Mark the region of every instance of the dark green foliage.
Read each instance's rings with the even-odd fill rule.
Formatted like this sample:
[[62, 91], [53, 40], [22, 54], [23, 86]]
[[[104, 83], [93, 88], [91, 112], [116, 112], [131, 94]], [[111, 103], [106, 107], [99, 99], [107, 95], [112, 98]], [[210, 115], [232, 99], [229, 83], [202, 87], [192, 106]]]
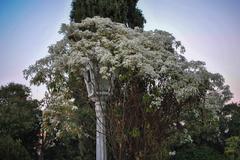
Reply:
[[0, 136], [0, 159], [3, 160], [31, 160], [31, 158], [28, 152], [25, 147], [21, 144], [21, 140], [15, 140], [10, 136]]
[[209, 147], [203, 146], [201, 147], [195, 147], [183, 148], [182, 150], [178, 151], [177, 152], [176, 157], [175, 155], [175, 160], [227, 160], [224, 156], [217, 151]]
[[96, 16], [107, 17], [112, 19], [112, 21], [123, 23], [132, 28], [136, 27], [137, 26], [143, 28], [144, 24], [146, 21], [140, 9], [136, 8], [136, 7], [138, 0], [73, 0], [72, 5], [72, 10], [70, 16], [72, 21], [76, 22], [80, 22], [84, 19], [88, 17], [92, 17]]
[[78, 138], [70, 137], [68, 138], [60, 139], [56, 141], [54, 146], [49, 148], [44, 151], [44, 160], [91, 160], [95, 159], [95, 143], [93, 143], [91, 139], [85, 137], [80, 139]]
[[80, 157], [79, 142], [76, 138], [75, 140], [71, 138], [72, 139], [63, 139], [55, 143], [56, 144], [52, 147], [47, 149], [44, 153], [44, 160], [81, 160], [79, 159], [83, 160]]
[[220, 125], [222, 136], [223, 141], [225, 142], [224, 147], [224, 151], [225, 155], [234, 160], [239, 160], [240, 158], [240, 105], [236, 103], [230, 103], [232, 104], [225, 105], [223, 109], [221, 111], [221, 116]]
[[225, 153], [225, 155], [232, 159], [236, 160], [240, 160], [240, 137], [237, 136], [233, 136], [225, 140], [226, 144], [224, 145], [226, 145], [224, 153]]
[[[222, 115], [223, 115], [221, 119], [221, 125], [222, 133], [223, 131], [225, 137], [236, 136], [240, 136], [240, 105], [236, 104], [237, 103], [233, 103], [225, 106], [224, 107], [222, 110]], [[228, 130], [228, 132], [224, 133], [225, 130]]]
[[88, 98], [84, 80], [82, 76], [82, 78], [77, 80], [75, 76], [74, 75], [70, 75], [68, 85], [71, 91], [71, 96], [74, 97], [75, 101], [74, 102], [77, 107], [78, 105], [78, 110], [77, 112], [79, 120], [79, 126], [81, 126], [82, 131], [82, 135], [78, 140], [78, 146], [81, 159], [82, 160], [90, 160], [95, 159], [95, 144], [96, 128], [94, 104], [92, 106]]
[[6, 86], [2, 86], [0, 89], [0, 136], [5, 136], [10, 137], [14, 140], [8, 139], [11, 144], [10, 148], [16, 144], [18, 148], [22, 145], [32, 157], [36, 157], [36, 150], [35, 148], [38, 142], [38, 137], [37, 135], [39, 131], [40, 125], [41, 116], [41, 112], [38, 108], [38, 101], [30, 99], [30, 89], [25, 86], [18, 84], [11, 83]]

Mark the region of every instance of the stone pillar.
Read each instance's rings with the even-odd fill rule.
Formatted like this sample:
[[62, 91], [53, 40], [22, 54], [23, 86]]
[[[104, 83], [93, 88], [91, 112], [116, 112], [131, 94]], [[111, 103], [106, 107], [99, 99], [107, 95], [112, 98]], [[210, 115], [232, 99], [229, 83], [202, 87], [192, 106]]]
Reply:
[[103, 101], [99, 101], [101, 100], [97, 101], [96, 100], [95, 104], [96, 120], [96, 160], [107, 160], [107, 155], [106, 140], [106, 136], [105, 121], [104, 112], [106, 105], [107, 104]]

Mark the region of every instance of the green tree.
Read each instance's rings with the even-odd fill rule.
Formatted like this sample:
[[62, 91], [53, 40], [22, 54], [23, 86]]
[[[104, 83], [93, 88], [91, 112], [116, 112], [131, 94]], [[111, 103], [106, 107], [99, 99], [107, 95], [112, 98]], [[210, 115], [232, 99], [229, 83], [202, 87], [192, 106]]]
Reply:
[[[54, 149], [58, 150], [62, 147], [61, 143], [67, 145], [69, 140], [63, 137], [72, 137], [72, 139], [76, 141], [76, 135], [82, 134], [78, 140], [78, 144], [75, 148], [76, 152], [79, 152], [78, 148], [81, 148], [80, 152], [80, 156], [83, 159], [93, 159], [95, 156], [95, 115], [94, 108], [90, 104], [88, 99], [84, 81], [82, 77], [76, 79], [76, 75], [69, 74], [69, 78], [65, 82], [68, 87], [72, 91], [65, 97], [70, 97], [74, 99], [74, 105], [76, 105], [78, 109], [74, 112], [69, 110], [68, 106], [64, 106], [60, 105], [57, 106], [51, 105], [50, 101], [54, 99], [54, 92], [61, 92], [58, 85], [63, 83], [56, 81], [62, 76], [58, 75], [54, 77], [55, 81], [47, 85], [51, 97], [45, 106], [47, 106], [44, 112], [43, 117], [43, 129], [47, 134], [44, 145], [45, 149], [45, 157], [48, 157], [51, 153], [49, 152], [55, 152]], [[130, 1], [122, 0], [123, 1], [109, 0], [102, 0], [98, 1], [94, 0], [77, 0], [72, 2], [72, 9], [70, 17], [73, 22], [80, 22], [87, 17], [92, 17], [98, 15], [104, 17], [110, 17], [115, 21], [123, 23], [130, 27], [134, 27], [136, 26], [143, 27], [145, 20], [140, 10], [136, 8], [137, 0]], [[81, 130], [77, 130], [78, 134], [76, 134], [76, 130], [71, 130], [66, 131], [66, 126], [71, 124], [75, 125], [75, 128], [81, 128]], [[57, 119], [59, 120], [57, 124], [52, 122], [51, 119]], [[63, 150], [66, 152], [61, 151], [61, 155], [67, 154], [67, 150]], [[72, 115], [67, 120], [66, 114]], [[56, 135], [61, 132], [61, 137]], [[57, 154], [52, 154], [52, 159]], [[41, 76], [41, 73], [38, 73], [39, 77]], [[62, 156], [59, 155], [56, 159], [57, 159]], [[57, 141], [55, 139], [57, 136]], [[52, 144], [56, 144], [53, 146]]]
[[226, 139], [226, 141], [225, 154], [229, 157], [230, 157], [231, 160], [240, 160], [240, 137], [238, 136], [233, 136], [231, 137]]
[[[223, 109], [226, 102], [231, 99], [232, 95], [228, 87], [230, 86], [224, 85], [224, 79], [221, 75], [217, 74], [210, 74], [206, 75], [211, 83], [208, 81], [201, 87], [203, 92], [202, 93], [201, 99], [197, 105], [184, 109], [181, 116], [184, 125], [181, 126], [181, 130], [178, 131], [176, 135], [177, 139], [173, 144], [173, 147], [175, 151], [183, 156], [186, 152], [185, 153], [187, 146], [190, 150], [194, 147], [197, 151], [201, 147], [206, 147], [210, 149], [214, 150], [223, 156], [224, 154], [224, 140], [221, 135], [222, 130], [221, 127], [221, 120], [222, 114], [221, 110]], [[185, 156], [192, 156], [190, 154]]]
[[129, 27], [133, 28], [135, 27], [139, 27], [143, 28], [144, 24], [146, 21], [142, 14], [141, 10], [136, 7], [137, 5], [138, 0], [73, 0], [72, 5], [72, 10], [70, 16], [72, 21], [77, 22], [81, 22], [81, 20], [86, 19], [84, 18], [98, 16], [106, 18], [111, 18], [112, 20], [113, 21], [123, 23]]
[[[38, 144], [38, 136], [40, 129], [41, 113], [38, 102], [39, 101], [31, 99], [30, 94], [30, 89], [26, 86], [19, 84], [11, 83], [7, 85], [0, 87], [0, 136], [9, 136], [9, 144], [20, 146], [25, 147], [28, 152], [32, 158], [36, 158], [36, 148]], [[16, 142], [12, 142], [14, 139]]]
[[[58, 87], [62, 85], [62, 81], [57, 81], [63, 77], [58, 74], [52, 74], [54, 81], [47, 85], [50, 96], [45, 104], [46, 108], [43, 114], [43, 129], [46, 134], [44, 146], [45, 150], [45, 158], [51, 155], [52, 159], [58, 154], [50, 154], [63, 147], [62, 143], [66, 146], [71, 138], [75, 141], [78, 139], [79, 144], [74, 143], [75, 145], [75, 149], [71, 150], [78, 152], [80, 147], [79, 156], [83, 159], [94, 159], [95, 155], [95, 114], [94, 109], [88, 99], [84, 81], [82, 77], [76, 79], [76, 75], [69, 74], [69, 78], [63, 83], [67, 85], [71, 92], [64, 96], [73, 98], [73, 103], [77, 106], [77, 110], [73, 111], [67, 106], [62, 106], [61, 104], [57, 106], [51, 105], [56, 93], [62, 90]], [[125, 24], [130, 27], [134, 27], [136, 26], [143, 27], [145, 20], [140, 10], [136, 6], [137, 2], [136, 0], [130, 1], [102, 0], [98, 1], [94, 0], [77, 0], [72, 2], [72, 9], [70, 17], [73, 22], [80, 22], [87, 17], [92, 17], [98, 15], [104, 17], [111, 17], [114, 21], [121, 22]], [[68, 154], [66, 149], [60, 152], [62, 153], [55, 159]], [[75, 129], [66, 131], [66, 126], [73, 128], [75, 125]], [[41, 77], [42, 73], [38, 73], [38, 78]], [[52, 119], [58, 119], [58, 122], [52, 121]], [[74, 130], [77, 128], [81, 128], [81, 130]], [[71, 137], [67, 141], [66, 137]], [[72, 116], [64, 116], [67, 114]], [[61, 133], [61, 136], [58, 134]]]
[[[111, 78], [111, 75], [115, 75], [115, 85], [114, 92], [108, 103], [106, 114], [108, 125], [108, 129], [107, 136], [111, 151], [112, 159], [162, 159], [167, 157], [170, 136], [178, 129], [180, 123], [186, 119], [181, 116], [186, 109], [200, 108], [200, 105], [208, 106], [209, 110], [214, 106], [224, 102], [226, 96], [221, 96], [228, 92], [229, 87], [225, 86], [223, 81], [217, 81], [216, 77], [221, 78], [207, 71], [203, 62], [195, 61], [187, 61], [182, 54], [184, 49], [180, 42], [176, 41], [172, 35], [164, 31], [145, 32], [140, 29], [132, 29], [121, 24], [113, 22], [107, 18], [94, 17], [85, 19], [80, 23], [62, 26], [61, 32], [65, 35], [63, 39], [50, 47], [48, 56], [38, 61], [25, 72], [26, 77], [32, 76], [31, 81], [36, 84], [45, 83], [55, 87], [54, 95], [65, 98], [65, 105], [71, 98], [72, 88], [70, 88], [68, 83], [72, 75], [77, 79], [81, 80], [86, 64], [96, 61], [98, 75], [106, 79]], [[218, 92], [218, 86], [224, 87]]]
[[42, 129], [44, 133], [43, 149], [44, 159], [49, 160], [64, 160], [87, 159], [95, 159], [95, 138], [91, 138], [96, 134], [91, 132], [91, 131], [95, 132], [95, 128], [90, 128], [95, 126], [95, 117], [88, 117], [94, 114], [90, 107], [81, 106], [77, 106], [74, 99], [66, 99], [64, 96], [51, 94], [51, 96], [47, 96], [44, 100], [44, 104], [46, 104], [46, 108], [43, 113], [43, 118]]
[[14, 140], [11, 136], [7, 135], [8, 136], [0, 136], [0, 154], [1, 160], [17, 160], [15, 159], [22, 160], [31, 160], [31, 157], [29, 153], [26, 149], [22, 144], [22, 141], [20, 139]]
[[216, 150], [215, 150], [212, 148], [205, 146], [194, 146], [186, 147], [185, 145], [185, 148], [181, 148], [183, 149], [176, 152], [175, 160], [227, 160], [227, 158], [222, 154]]

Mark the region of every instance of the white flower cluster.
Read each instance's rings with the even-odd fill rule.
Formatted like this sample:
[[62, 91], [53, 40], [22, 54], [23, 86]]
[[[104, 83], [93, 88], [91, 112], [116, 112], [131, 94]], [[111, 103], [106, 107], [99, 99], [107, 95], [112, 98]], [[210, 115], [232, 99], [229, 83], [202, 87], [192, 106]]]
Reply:
[[[56, 43], [56, 44], [49, 47], [49, 56], [37, 62], [36, 65], [30, 67], [30, 69], [26, 71], [25, 75], [36, 75], [33, 79], [47, 83], [45, 78], [57, 73], [63, 76], [67, 73], [72, 73], [77, 76], [83, 71], [88, 63], [95, 63], [97, 67], [97, 70], [103, 78], [108, 78], [112, 75], [116, 75], [116, 79], [125, 74], [129, 79], [135, 76], [141, 77], [144, 80], [149, 81], [149, 88], [158, 88], [158, 92], [162, 93], [167, 90], [173, 90], [178, 102], [184, 101], [190, 97], [199, 94], [199, 86], [209, 79], [208, 75], [203, 62], [195, 61], [188, 62], [180, 52], [184, 50], [180, 42], [176, 41], [174, 37], [167, 32], [158, 30], [152, 31], [143, 31], [139, 28], [131, 29], [122, 24], [113, 22], [107, 18], [93, 17], [95, 18], [88, 18], [79, 23], [72, 23], [69, 25], [63, 24], [60, 33], [64, 33], [64, 38]], [[154, 105], [160, 105], [162, 100], [161, 96], [157, 95], [153, 99]], [[45, 62], [40, 66], [41, 62]], [[54, 77], [49, 79], [54, 79]]]
[[68, 99], [63, 95], [60, 93], [56, 95], [50, 95], [52, 96], [46, 95], [44, 100], [46, 105], [47, 105], [44, 111], [43, 112], [43, 121], [42, 125], [45, 130], [49, 133], [52, 134], [56, 133], [56, 138], [59, 138], [65, 135], [68, 135], [65, 133], [71, 133], [75, 135], [80, 136], [81, 130], [81, 126], [77, 123], [75, 121], [77, 114], [76, 110], [78, 110], [78, 107], [74, 105], [74, 99]]
[[[177, 49], [174, 43], [177, 43], [172, 35], [166, 32], [157, 30], [148, 32], [142, 31], [138, 28], [134, 29], [128, 28], [122, 24], [112, 22], [110, 19], [96, 17], [92, 18], [88, 18], [82, 21], [82, 23], [75, 23], [63, 26], [61, 32], [65, 34], [64, 40], [52, 48], [55, 48], [53, 54], [59, 57], [55, 67], [61, 69], [70, 67], [71, 72], [79, 71], [79, 67], [83, 69], [87, 63], [94, 62], [98, 64], [99, 68], [99, 73], [106, 78], [111, 75], [115, 74], [116, 76], [123, 68], [148, 80], [159, 80], [159, 89], [168, 87], [175, 89], [176, 96], [179, 101], [192, 95], [197, 94], [197, 80], [192, 70], [191, 74], [187, 69], [189, 64], [181, 54], [177, 53]], [[155, 103], [160, 105], [161, 99], [160, 97], [156, 97]], [[65, 50], [66, 46], [69, 46], [67, 51]]]

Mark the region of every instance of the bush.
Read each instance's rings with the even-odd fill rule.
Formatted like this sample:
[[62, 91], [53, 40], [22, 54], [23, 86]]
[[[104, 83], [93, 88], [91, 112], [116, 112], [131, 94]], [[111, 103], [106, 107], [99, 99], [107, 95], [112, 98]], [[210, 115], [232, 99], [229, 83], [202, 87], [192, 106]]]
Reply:
[[183, 149], [179, 151], [178, 150], [175, 158], [177, 159], [175, 160], [227, 160], [225, 156], [217, 151], [209, 147], [204, 146], [202, 147], [196, 147], [185, 149]]

